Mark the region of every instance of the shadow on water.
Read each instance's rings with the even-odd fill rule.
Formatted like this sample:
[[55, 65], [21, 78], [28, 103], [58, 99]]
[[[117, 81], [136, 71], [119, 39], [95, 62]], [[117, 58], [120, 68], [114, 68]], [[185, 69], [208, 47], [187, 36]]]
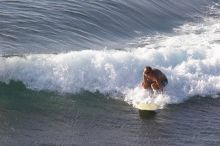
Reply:
[[156, 116], [157, 112], [155, 111], [139, 110], [139, 115], [141, 119], [145, 119], [149, 120], [150, 119], [154, 119]]

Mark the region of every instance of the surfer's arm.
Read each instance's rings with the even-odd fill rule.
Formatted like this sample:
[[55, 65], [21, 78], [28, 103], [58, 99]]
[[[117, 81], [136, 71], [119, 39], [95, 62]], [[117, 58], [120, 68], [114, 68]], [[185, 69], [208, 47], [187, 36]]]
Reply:
[[150, 89], [151, 87], [151, 81], [146, 79], [141, 83], [143, 84], [141, 84], [144, 89]]

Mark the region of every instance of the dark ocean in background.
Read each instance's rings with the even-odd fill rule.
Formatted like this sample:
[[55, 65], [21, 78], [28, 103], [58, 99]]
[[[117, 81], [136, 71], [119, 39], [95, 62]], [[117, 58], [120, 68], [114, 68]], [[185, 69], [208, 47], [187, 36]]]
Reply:
[[182, 1], [170, 0], [139, 0], [135, 1], [131, 0], [53, 0], [40, 0], [36, 1], [28, 0], [10, 0], [8, 1], [0, 0], [0, 24], [1, 28], [0, 33], [1, 53], [7, 55], [28, 53], [57, 53], [80, 50], [89, 49], [95, 50], [104, 48], [111, 49], [117, 48], [122, 50], [121, 46], [124, 46], [137, 37], [147, 35], [158, 32], [166, 32], [171, 31], [173, 27], [183, 24], [185, 21], [189, 21], [196, 17], [196, 22], [200, 18], [202, 13], [206, 15], [208, 7], [212, 2], [205, 0], [186, 0]]
[[[219, 115], [220, 107], [220, 8], [220, 0], [107, 0], [0, 0], [0, 145], [7, 146], [96, 146], [102, 145], [133, 146], [220, 146], [220, 119]], [[158, 68], [166, 74], [169, 82], [163, 95], [158, 95], [154, 98], [150, 97], [148, 91], [143, 90], [140, 86], [143, 68], [147, 65]], [[132, 106], [140, 102], [151, 102], [160, 104], [161, 108], [158, 112], [140, 112]]]

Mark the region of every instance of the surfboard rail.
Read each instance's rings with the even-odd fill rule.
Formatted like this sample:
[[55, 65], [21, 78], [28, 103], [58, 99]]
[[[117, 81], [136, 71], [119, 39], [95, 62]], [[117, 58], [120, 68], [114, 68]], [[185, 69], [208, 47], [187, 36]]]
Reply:
[[139, 104], [135, 104], [134, 107], [140, 110], [154, 111], [158, 110], [159, 108], [160, 110], [160, 106], [158, 104], [152, 103], [137, 103]]

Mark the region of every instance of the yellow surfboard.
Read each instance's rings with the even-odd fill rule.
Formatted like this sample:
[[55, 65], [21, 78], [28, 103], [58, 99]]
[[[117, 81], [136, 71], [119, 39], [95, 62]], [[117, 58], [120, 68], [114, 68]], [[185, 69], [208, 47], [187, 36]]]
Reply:
[[154, 111], [158, 110], [159, 108], [160, 110], [160, 106], [158, 104], [152, 103], [139, 103], [133, 106], [136, 106], [134, 107], [140, 110]]

